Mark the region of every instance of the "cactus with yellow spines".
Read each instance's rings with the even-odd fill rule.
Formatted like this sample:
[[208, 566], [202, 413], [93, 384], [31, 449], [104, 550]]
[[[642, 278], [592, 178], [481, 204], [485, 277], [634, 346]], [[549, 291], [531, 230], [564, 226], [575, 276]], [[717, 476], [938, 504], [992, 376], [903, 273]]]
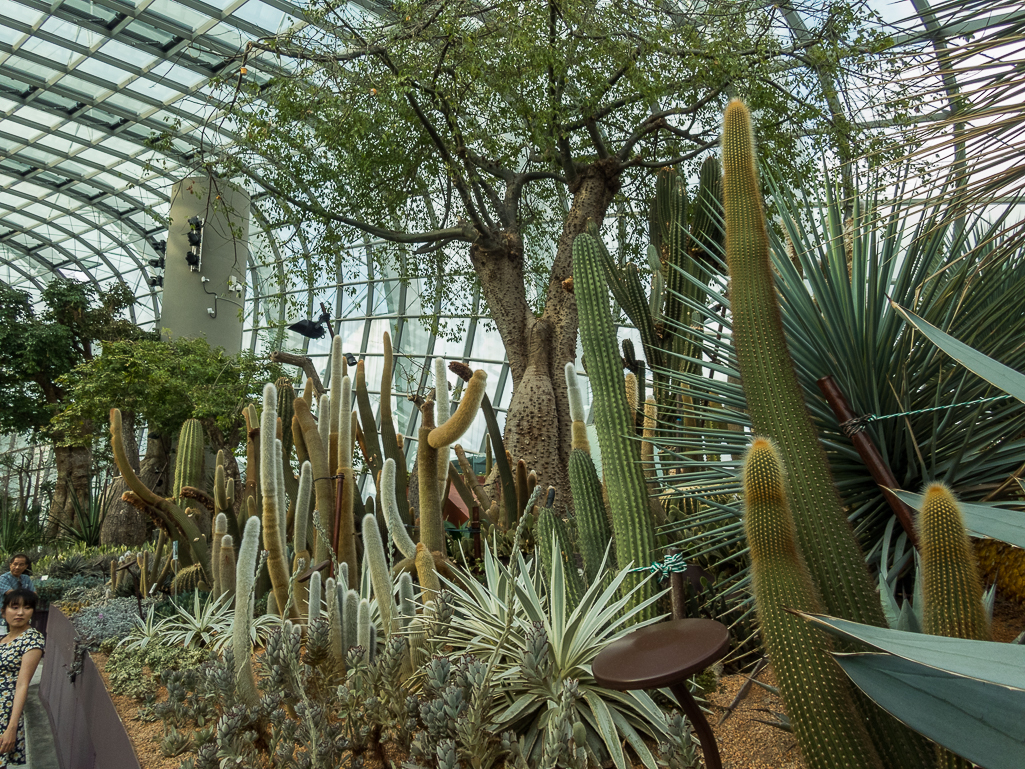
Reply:
[[733, 338], [754, 433], [772, 438], [779, 445], [789, 476], [791, 504], [800, 547], [829, 614], [868, 624], [885, 627], [885, 620], [862, 554], [845, 515], [829, 469], [827, 457], [808, 414], [787, 346], [770, 267], [769, 245], [755, 161], [753, 131], [749, 110], [738, 100], [731, 101], [725, 112], [723, 133], [723, 154], [727, 260], [730, 272]]
[[[330, 371], [330, 378], [328, 388], [329, 401], [328, 424], [329, 442], [327, 443], [329, 455], [329, 465], [333, 471], [342, 459], [339, 455], [339, 428], [343, 413], [348, 413], [351, 403], [351, 391], [348, 399], [344, 399], [343, 403], [342, 389], [344, 373], [342, 368], [346, 365], [342, 348], [342, 336], [336, 336], [332, 338], [331, 352], [329, 361]], [[324, 412], [319, 412], [319, 418], [323, 420]]]
[[810, 575], [800, 555], [788, 503], [783, 462], [774, 445], [763, 437], [754, 439], [744, 464], [745, 529], [750, 550], [752, 582], [761, 632], [791, 724], [808, 769], [882, 769], [883, 765], [855, 708], [849, 680], [830, 655], [833, 649], [829, 637], [789, 611], [821, 612], [821, 606]]
[[361, 360], [357, 364], [354, 380], [357, 408], [362, 429], [363, 443], [366, 453], [366, 457], [372, 478], [377, 479], [383, 465], [383, 459], [380, 440], [375, 416], [366, 382], [365, 361]]
[[1015, 600], [1025, 605], [1025, 549], [1020, 548], [994, 539], [985, 539], [974, 542], [974, 549], [980, 571], [986, 583], [996, 583], [1001, 595]]
[[[451, 415], [451, 403], [444, 357], [437, 356], [433, 361], [435, 386], [435, 421], [438, 426], [445, 426]], [[448, 470], [451, 452], [450, 447], [461, 434], [454, 439], [443, 442], [439, 439], [433, 446], [437, 451], [437, 477], [438, 493], [444, 505], [448, 477]]]
[[[983, 599], [983, 591], [979, 573], [957, 501], [948, 487], [941, 483], [933, 483], [925, 491], [917, 523], [919, 539], [923, 606], [923, 632], [930, 634], [972, 640], [991, 640]], [[971, 769], [972, 763], [937, 745], [938, 763], [945, 769]]]
[[[730, 274], [733, 341], [754, 433], [777, 442], [787, 474], [787, 494], [800, 552], [810, 572], [816, 590], [827, 613], [865, 624], [886, 628], [885, 618], [861, 551], [836, 490], [824, 450], [807, 411], [785, 339], [769, 256], [769, 244], [756, 167], [753, 129], [749, 110], [740, 100], [733, 99], [726, 108], [722, 135], [723, 181], [727, 260]], [[854, 701], [884, 762], [908, 767], [932, 766], [931, 746], [857, 692]]]
[[[286, 533], [286, 511], [287, 499], [284, 491], [280, 441], [276, 437], [277, 416], [276, 412], [277, 394], [274, 384], [267, 384], [264, 389], [263, 408], [261, 423], [261, 466], [260, 470], [263, 499], [262, 521], [264, 548], [268, 553], [267, 566], [277, 605], [283, 609], [288, 602], [289, 586], [289, 572], [287, 560]], [[289, 618], [298, 619], [298, 613], [295, 606], [289, 606]]]
[[648, 481], [654, 481], [656, 477], [656, 470], [654, 460], [654, 442], [657, 432], [657, 421], [658, 407], [654, 398], [647, 398], [644, 404], [644, 418], [642, 428], [641, 461], [644, 474]]
[[[594, 394], [595, 420], [612, 517], [619, 568], [646, 566], [655, 559], [655, 532], [647, 497], [647, 488], [639, 460], [638, 446], [633, 438], [634, 428], [622, 381], [622, 366], [616, 343], [616, 333], [609, 306], [607, 288], [601, 274], [599, 244], [591, 235], [581, 234], [573, 242], [574, 290], [578, 305], [581, 338]], [[635, 595], [634, 604], [639, 603], [654, 594], [655, 586], [648, 580]], [[623, 583], [623, 589], [631, 589], [643, 581], [639, 573], [632, 573]], [[644, 614], [648, 617], [655, 609], [650, 608]]]
[[637, 423], [638, 407], [639, 403], [638, 386], [638, 381], [636, 375], [631, 372], [625, 375], [624, 380], [624, 385], [627, 402], [630, 414], [630, 423], [635, 427]]
[[[355, 474], [352, 466], [356, 421], [355, 412], [351, 410], [352, 397], [351, 390], [351, 379], [346, 375], [342, 375], [338, 390], [341, 407], [337, 409], [338, 419], [337, 428], [332, 428], [332, 440], [336, 441], [337, 465], [335, 474], [343, 475], [341, 509], [337, 542], [333, 544], [340, 562], [348, 564], [350, 574], [358, 573], [358, 559], [356, 547], [354, 509], [356, 493]], [[336, 413], [335, 406], [332, 402], [331, 411], [332, 416]]]
[[921, 558], [921, 577], [923, 584], [923, 631], [930, 634], [970, 640], [990, 640], [990, 633], [983, 601], [983, 589], [974, 555], [964, 526], [961, 512], [956, 499], [948, 487], [940, 483], [933, 483], [925, 491], [917, 524]]
[[434, 557], [422, 542], [417, 544], [415, 558], [415, 563], [425, 605], [433, 601], [435, 597], [441, 592], [441, 584], [436, 571]]
[[[260, 463], [259, 449], [260, 445], [260, 423], [259, 416], [254, 405], [249, 403], [243, 410], [243, 414], [246, 425], [246, 468], [260, 468]], [[241, 511], [238, 522], [239, 526], [243, 526], [250, 515], [250, 509], [261, 510], [261, 505], [258, 472], [247, 472], [243, 493]], [[249, 506], [252, 499], [253, 508]]]
[[295, 392], [291, 382], [287, 377], [280, 377], [275, 383], [278, 392], [277, 413], [281, 421], [282, 461], [284, 465], [284, 484], [286, 495], [290, 504], [294, 507], [298, 490], [298, 480], [293, 471], [291, 461], [294, 444], [292, 428], [294, 413]]
[[[310, 506], [313, 485], [312, 476], [312, 468], [308, 460], [301, 464], [300, 476], [298, 484], [294, 515], [293, 542], [294, 557], [292, 567], [293, 575], [313, 565], [311, 554], [309, 548], [309, 535], [311, 511]], [[307, 614], [309, 587], [307, 583], [295, 582], [294, 599], [300, 616]]]
[[452, 445], [462, 437], [472, 424], [480, 408], [486, 389], [487, 376], [483, 368], [474, 371], [460, 401], [456, 411], [438, 426], [432, 429], [428, 436], [429, 443], [434, 448], [439, 450]]

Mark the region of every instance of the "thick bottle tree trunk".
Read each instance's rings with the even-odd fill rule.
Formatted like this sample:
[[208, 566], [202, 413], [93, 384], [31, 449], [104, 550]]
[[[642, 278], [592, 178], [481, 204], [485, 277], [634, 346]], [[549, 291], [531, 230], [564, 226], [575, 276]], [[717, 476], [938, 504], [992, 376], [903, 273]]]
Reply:
[[91, 451], [89, 447], [55, 447], [54, 451], [57, 474], [55, 487], [46, 529], [48, 537], [60, 534], [60, 524], [72, 525], [76, 518], [76, 504], [82, 511], [88, 511], [89, 504], [92, 463]]
[[[113, 480], [104, 493], [108, 511], [101, 528], [101, 543], [107, 545], [139, 546], [147, 541], [149, 530], [149, 521], [144, 513], [128, 503], [121, 500], [121, 496], [129, 488], [123, 479], [119, 476]], [[124, 411], [122, 417], [125, 450], [130, 464], [138, 475], [140, 471], [139, 450], [136, 432], [136, 420], [134, 412]], [[147, 443], [159, 445], [160, 441], [156, 440]]]
[[532, 313], [525, 294], [523, 242], [519, 232], [507, 231], [492, 240], [490, 248], [476, 243], [469, 254], [480, 279], [484, 296], [506, 348], [513, 381], [513, 396], [508, 409], [504, 441], [515, 460], [524, 459], [529, 469], [536, 471], [540, 485], [557, 487], [557, 505], [571, 506], [568, 477], [571, 423], [564, 374], [565, 363], [575, 360], [578, 325], [577, 305], [574, 295], [562, 283], [572, 276], [572, 242], [591, 220], [600, 226], [619, 184], [620, 166], [615, 159], [600, 161], [582, 170], [570, 188], [573, 201], [565, 219], [549, 281], [544, 311], [539, 318]]

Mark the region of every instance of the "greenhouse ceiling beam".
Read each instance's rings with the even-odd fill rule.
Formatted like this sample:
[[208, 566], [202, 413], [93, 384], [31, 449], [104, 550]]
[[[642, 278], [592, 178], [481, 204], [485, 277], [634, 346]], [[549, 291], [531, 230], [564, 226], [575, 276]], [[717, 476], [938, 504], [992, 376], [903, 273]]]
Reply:
[[[33, 285], [37, 290], [42, 291], [46, 284], [40, 282], [36, 276], [22, 269], [16, 262], [3, 260], [3, 264], [10, 269], [19, 274], [27, 281]], [[16, 287], [5, 281], [0, 282], [12, 289], [17, 290]]]

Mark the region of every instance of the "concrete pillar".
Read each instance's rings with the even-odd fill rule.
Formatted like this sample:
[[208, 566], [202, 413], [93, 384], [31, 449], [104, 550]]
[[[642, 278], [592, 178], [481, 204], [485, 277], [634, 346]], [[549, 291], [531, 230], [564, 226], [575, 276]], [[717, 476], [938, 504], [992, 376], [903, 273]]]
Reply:
[[[183, 180], [173, 186], [167, 242], [160, 326], [164, 338], [203, 337], [214, 347], [222, 347], [231, 356], [241, 350], [242, 334], [241, 309], [244, 295], [229, 289], [229, 280], [240, 285], [244, 281], [247, 261], [250, 215], [250, 195], [223, 180], [200, 177]], [[189, 219], [195, 216], [202, 220], [200, 263], [197, 272], [191, 268], [186, 258], [191, 248], [188, 237], [190, 230]]]

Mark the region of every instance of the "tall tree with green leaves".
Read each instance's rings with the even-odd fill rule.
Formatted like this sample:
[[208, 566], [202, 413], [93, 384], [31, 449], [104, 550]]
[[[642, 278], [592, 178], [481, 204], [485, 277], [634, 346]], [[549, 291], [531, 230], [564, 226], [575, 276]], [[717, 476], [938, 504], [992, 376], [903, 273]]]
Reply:
[[[466, 300], [468, 282], [478, 281], [508, 356], [514, 389], [506, 424], [506, 447], [537, 472], [541, 483], [565, 488], [571, 423], [562, 367], [577, 355], [577, 302], [563, 282], [572, 275], [572, 242], [591, 219], [600, 226], [612, 217], [624, 245], [643, 241], [644, 217], [653, 168], [696, 165], [718, 142], [718, 116], [729, 95], [742, 95], [760, 115], [760, 141], [781, 177], [796, 180], [814, 175], [820, 154], [838, 146], [821, 82], [822, 69], [871, 69], [873, 52], [886, 45], [869, 30], [861, 3], [808, 4], [801, 36], [782, 34], [786, 18], [776, 5], [746, 0], [685, 9], [677, 4], [548, 0], [540, 3], [429, 0], [393, 3], [376, 16], [357, 4], [313, 2], [307, 8], [307, 26], [248, 44], [226, 86], [238, 142], [224, 153], [203, 158], [225, 173], [243, 175], [273, 194], [282, 221], [296, 222], [305, 242], [301, 260], [313, 253], [335, 275], [340, 245], [368, 237], [384, 243], [373, 248], [382, 266], [407, 277], [422, 277], [451, 304]], [[263, 82], [254, 76], [262, 61], [282, 65], [287, 74]], [[852, 154], [863, 137], [843, 124], [843, 151]], [[794, 150], [801, 135], [809, 136], [805, 151]], [[815, 68], [805, 66], [812, 51]]]
[[50, 417], [66, 402], [67, 390], [58, 380], [77, 365], [93, 358], [97, 344], [105, 341], [139, 337], [143, 332], [122, 315], [135, 301], [132, 292], [123, 283], [113, 283], [106, 289], [58, 278], [53, 280], [42, 290], [39, 304], [33, 302], [29, 294], [0, 283], [0, 431], [26, 433], [36, 437], [46, 436], [53, 441], [57, 475], [48, 527], [51, 534], [62, 522], [73, 524], [76, 506], [88, 509], [92, 467], [90, 442], [82, 437], [90, 429], [84, 425], [74, 425], [71, 430], [49, 429]]

